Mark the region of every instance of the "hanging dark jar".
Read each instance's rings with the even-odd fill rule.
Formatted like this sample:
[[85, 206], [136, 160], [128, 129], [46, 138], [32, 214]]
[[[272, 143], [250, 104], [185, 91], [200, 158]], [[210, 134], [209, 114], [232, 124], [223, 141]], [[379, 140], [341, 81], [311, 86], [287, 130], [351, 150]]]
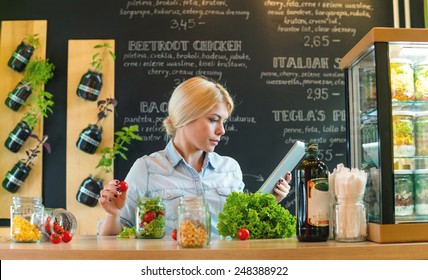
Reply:
[[98, 127], [97, 125], [93, 124], [89, 124], [88, 127], [83, 130], [82, 130], [76, 143], [77, 148], [78, 148], [83, 151], [90, 154], [94, 154], [99, 146], [102, 139], [102, 127]]
[[14, 52], [8, 62], [8, 66], [15, 71], [20, 72], [22, 72], [28, 64], [31, 57], [32, 56], [35, 49], [32, 45], [28, 44], [25, 42], [21, 42], [21, 44], [17, 46], [16, 50]]
[[81, 78], [80, 82], [77, 89], [77, 95], [82, 98], [89, 101], [95, 101], [98, 99], [103, 82], [102, 81], [102, 73], [100, 72], [88, 70]]
[[6, 190], [12, 193], [16, 193], [18, 190], [20, 186], [22, 186], [25, 180], [28, 176], [32, 168], [24, 163], [24, 162], [20, 161], [18, 161], [11, 170], [6, 173], [6, 178], [3, 180], [2, 185]]
[[29, 84], [23, 81], [20, 81], [14, 89], [13, 91], [8, 94], [8, 96], [5, 101], [6, 106], [13, 110], [14, 111], [18, 111], [25, 103], [27, 99], [32, 92], [32, 89]]
[[100, 192], [103, 188], [103, 181], [97, 177], [91, 176], [89, 176], [83, 180], [76, 195], [76, 200], [81, 203], [88, 206], [93, 207], [97, 206], [98, 199], [100, 196]]
[[24, 121], [20, 121], [10, 133], [4, 144], [5, 147], [10, 151], [15, 153], [19, 151], [32, 132], [32, 130], [28, 124]]

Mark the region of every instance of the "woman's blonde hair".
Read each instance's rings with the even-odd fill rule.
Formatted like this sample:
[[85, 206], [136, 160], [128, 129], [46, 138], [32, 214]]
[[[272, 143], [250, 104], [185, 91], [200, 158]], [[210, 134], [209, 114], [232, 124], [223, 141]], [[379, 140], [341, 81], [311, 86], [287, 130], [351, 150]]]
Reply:
[[176, 87], [168, 103], [168, 117], [164, 120], [163, 124], [167, 134], [173, 137], [175, 136], [177, 128], [182, 127], [206, 114], [217, 104], [223, 102], [227, 105], [229, 115], [231, 114], [234, 108], [234, 103], [228, 91], [221, 85], [202, 76], [198, 76], [186, 80]]

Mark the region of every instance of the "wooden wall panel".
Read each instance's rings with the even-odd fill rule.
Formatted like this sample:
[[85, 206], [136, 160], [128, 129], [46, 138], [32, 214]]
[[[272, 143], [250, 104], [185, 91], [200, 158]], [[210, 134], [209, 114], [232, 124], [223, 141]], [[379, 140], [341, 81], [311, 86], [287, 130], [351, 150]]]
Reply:
[[[17, 47], [28, 34], [38, 34], [41, 43], [39, 48], [33, 52], [32, 59], [39, 57], [45, 60], [46, 56], [47, 28], [47, 20], [20, 20], [16, 21], [1, 21], [0, 57], [0, 160], [0, 180], [3, 181], [7, 172], [12, 169], [16, 162], [25, 157], [25, 149], [33, 148], [36, 143], [34, 139], [28, 139], [18, 153], [14, 153], [8, 150], [4, 146], [4, 142], [10, 133], [26, 112], [28, 108], [23, 107], [16, 112], [7, 107], [4, 102], [10, 92], [14, 89], [18, 82], [22, 80], [23, 74], [12, 70], [7, 65], [9, 59]], [[0, 219], [10, 219], [10, 212], [9, 208], [11, 204], [13, 196], [42, 196], [42, 162], [43, 152], [35, 160], [35, 164], [25, 182], [14, 194], [7, 191], [2, 187], [0, 187]], [[41, 117], [38, 123], [34, 129], [33, 133], [41, 136], [43, 132], [43, 121]], [[30, 97], [34, 96], [33, 92]]]
[[[90, 175], [95, 175], [100, 172], [95, 168], [101, 156], [98, 151], [104, 147], [112, 147], [114, 139], [114, 114], [110, 113], [102, 124], [103, 130], [101, 143], [96, 153], [91, 155], [79, 150], [76, 145], [80, 132], [90, 124], [96, 123], [98, 111], [97, 106], [97, 101], [87, 101], [77, 95], [76, 91], [82, 75], [88, 71], [93, 54], [97, 51], [93, 49], [94, 45], [109, 42], [113, 52], [115, 47], [114, 40], [69, 40], [68, 45], [68, 74], [67, 97], [67, 140], [66, 155], [67, 159], [66, 174], [67, 178], [66, 185], [66, 208], [76, 216], [78, 223], [77, 234], [95, 234], [98, 220], [104, 217], [105, 213], [98, 203], [95, 207], [90, 207], [80, 203], [76, 199], [76, 195], [83, 180]], [[114, 61], [108, 56], [106, 56], [103, 65], [103, 83], [98, 100], [109, 98], [114, 98]], [[104, 181], [108, 181], [112, 179], [112, 174], [100, 174]]]

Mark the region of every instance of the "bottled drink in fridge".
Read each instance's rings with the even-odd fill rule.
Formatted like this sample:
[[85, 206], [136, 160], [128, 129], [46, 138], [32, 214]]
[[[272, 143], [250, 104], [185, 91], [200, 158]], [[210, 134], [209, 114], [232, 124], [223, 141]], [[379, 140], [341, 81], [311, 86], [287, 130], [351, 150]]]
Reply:
[[296, 178], [297, 182], [296, 199], [296, 212], [297, 220], [296, 235], [299, 241], [309, 242], [326, 241], [329, 237], [329, 212], [330, 198], [328, 182], [328, 167], [318, 158], [318, 144], [314, 143], [310, 143], [306, 145], [306, 153], [305, 157], [296, 168]]

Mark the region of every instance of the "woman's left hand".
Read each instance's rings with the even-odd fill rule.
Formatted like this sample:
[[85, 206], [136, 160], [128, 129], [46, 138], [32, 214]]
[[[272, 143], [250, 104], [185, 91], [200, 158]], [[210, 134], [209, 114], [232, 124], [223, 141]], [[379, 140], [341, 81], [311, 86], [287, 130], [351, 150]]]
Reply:
[[288, 172], [285, 177], [285, 179], [283, 178], [280, 179], [275, 186], [273, 194], [274, 194], [278, 203], [282, 201], [288, 194], [290, 190], [291, 186], [290, 188], [289, 182], [292, 180], [292, 176], [290, 172]]

